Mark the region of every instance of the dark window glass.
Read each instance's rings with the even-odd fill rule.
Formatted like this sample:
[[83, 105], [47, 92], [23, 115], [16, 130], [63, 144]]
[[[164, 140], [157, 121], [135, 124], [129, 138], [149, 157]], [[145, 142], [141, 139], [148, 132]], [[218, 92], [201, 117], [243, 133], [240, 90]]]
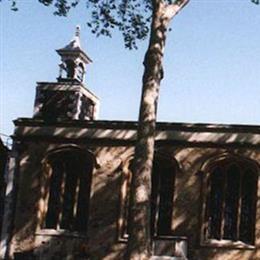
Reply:
[[172, 218], [173, 208], [173, 197], [174, 191], [175, 173], [174, 168], [166, 164], [162, 164], [160, 168], [160, 166], [155, 168], [154, 171], [154, 176], [159, 176], [158, 189], [157, 189], [158, 211], [158, 216], [157, 231], [158, 235], [170, 235], [171, 233]]
[[[63, 204], [62, 215], [61, 226], [60, 224], [61, 229], [73, 230], [74, 224], [74, 215], [75, 215], [74, 211], [76, 199], [76, 191], [78, 179], [78, 171], [74, 170], [78, 168], [78, 164], [77, 166], [75, 158], [74, 160], [67, 160], [65, 163], [65, 188], [63, 198]], [[67, 158], [70, 159], [72, 158]]]
[[76, 151], [64, 151], [56, 154], [50, 159], [50, 163], [52, 171], [51, 175], [49, 196], [48, 203], [48, 208], [45, 223], [45, 228], [62, 229], [74, 231], [87, 232], [87, 226], [89, 202], [91, 177], [93, 165], [91, 159], [87, 157], [84, 153]]
[[254, 243], [255, 223], [256, 208], [257, 178], [257, 174], [251, 170], [247, 170], [245, 174], [244, 173], [242, 181], [241, 200], [241, 208], [240, 227], [239, 229], [240, 233], [240, 237], [241, 241], [246, 242], [244, 243], [253, 244]]
[[60, 197], [64, 169], [64, 165], [62, 161], [60, 160], [56, 160], [56, 161], [52, 163], [52, 169], [50, 185], [49, 200], [48, 205], [48, 209], [46, 217], [46, 225], [45, 223], [46, 228], [52, 228], [56, 229], [57, 226], [59, 221], [59, 213], [61, 210], [61, 195]]
[[224, 233], [223, 238], [225, 239], [229, 239], [235, 241], [237, 240], [237, 236], [238, 234], [237, 230], [238, 214], [238, 206], [240, 190], [240, 181], [241, 179], [239, 166], [233, 165], [229, 167], [228, 168], [226, 172], [226, 189], [225, 196], [224, 225]]
[[210, 183], [211, 187], [209, 200], [207, 205], [209, 209], [209, 238], [213, 238], [220, 239], [221, 235], [221, 225], [222, 211], [222, 207], [224, 196], [223, 186], [224, 180], [225, 177], [221, 168], [217, 167], [213, 171], [210, 177]]
[[205, 217], [206, 221], [204, 224], [205, 227], [203, 233], [206, 239], [241, 241], [248, 244], [254, 244], [255, 221], [256, 211], [256, 197], [258, 176], [257, 175], [257, 169], [252, 166], [247, 162], [241, 161], [231, 164], [227, 161], [222, 161], [210, 170], [206, 186], [207, 195], [206, 200]]
[[[151, 232], [154, 236], [159, 235], [172, 235], [172, 231], [171, 228], [172, 224], [173, 204], [174, 189], [175, 177], [175, 168], [171, 162], [166, 160], [155, 160], [153, 167], [152, 178], [151, 204]], [[123, 215], [121, 235], [124, 237], [128, 233], [129, 229], [129, 210], [130, 202], [129, 204], [130, 186], [130, 175], [127, 181], [127, 194], [124, 198], [123, 209], [120, 209], [123, 211]]]

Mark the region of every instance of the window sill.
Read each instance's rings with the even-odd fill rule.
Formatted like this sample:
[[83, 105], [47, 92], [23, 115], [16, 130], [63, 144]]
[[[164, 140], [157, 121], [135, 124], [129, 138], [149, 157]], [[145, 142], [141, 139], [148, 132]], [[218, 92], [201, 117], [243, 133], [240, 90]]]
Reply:
[[87, 236], [83, 234], [76, 231], [61, 230], [49, 229], [41, 229], [34, 234], [37, 236], [59, 236], [68, 237], [77, 238], [86, 239], [87, 237]]
[[[161, 236], [157, 235], [152, 238], [153, 241], [158, 240], [164, 240], [168, 241], [166, 240], [173, 241], [186, 241], [187, 239], [187, 237], [181, 236], [177, 236], [171, 235], [173, 236], [169, 235], [170, 236], [162, 235]], [[128, 237], [128, 235], [124, 235], [124, 236], [119, 237], [118, 241], [120, 242], [127, 243], [129, 235]]]
[[171, 240], [180, 241], [187, 240], [187, 237], [186, 236], [182, 236], [166, 235], [156, 235], [158, 236], [154, 236], [153, 239], [154, 240]]
[[222, 240], [217, 240], [211, 239], [213, 240], [210, 240], [202, 242], [200, 246], [203, 247], [219, 248], [234, 249], [243, 249], [254, 250], [256, 247], [254, 245], [250, 245], [245, 243], [241, 241]]

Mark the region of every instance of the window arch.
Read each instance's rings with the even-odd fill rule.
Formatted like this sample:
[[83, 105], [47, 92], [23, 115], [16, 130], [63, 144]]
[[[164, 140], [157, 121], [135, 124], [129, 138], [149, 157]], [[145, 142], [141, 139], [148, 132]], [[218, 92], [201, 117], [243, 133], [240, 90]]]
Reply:
[[47, 195], [46, 204], [47, 204], [43, 228], [48, 229], [65, 230], [83, 232], [83, 233], [87, 231], [87, 226], [89, 211], [89, 202], [92, 174], [94, 163], [93, 156], [91, 153], [75, 148], [66, 148], [49, 154], [46, 160], [49, 178], [48, 197]]
[[[154, 158], [152, 176], [151, 208], [151, 233], [154, 236], [172, 236], [172, 223], [173, 207], [174, 193], [175, 177], [177, 169], [177, 165], [176, 161], [166, 157], [156, 154]], [[131, 168], [132, 161], [130, 161], [129, 166], [125, 171], [122, 177], [123, 177], [121, 192], [121, 205], [119, 223], [119, 232], [120, 238], [126, 239], [128, 235], [129, 222], [130, 192], [130, 187], [132, 179], [132, 175]]]
[[256, 164], [249, 160], [235, 156], [228, 156], [219, 159], [209, 164], [205, 169], [206, 175], [204, 182], [205, 197], [203, 206], [204, 210], [204, 218], [202, 231], [204, 240], [209, 242], [213, 240], [224, 240], [234, 242], [241, 242], [245, 244], [253, 245], [254, 241], [256, 208], [257, 189], [258, 175], [258, 168]]

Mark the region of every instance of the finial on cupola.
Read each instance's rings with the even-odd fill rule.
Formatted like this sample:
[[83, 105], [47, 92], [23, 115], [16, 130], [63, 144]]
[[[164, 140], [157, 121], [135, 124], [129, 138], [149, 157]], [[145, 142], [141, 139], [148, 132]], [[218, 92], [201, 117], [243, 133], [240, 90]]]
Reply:
[[80, 37], [80, 25], [77, 25], [76, 28], [75, 36], [78, 37]]
[[[58, 76], [58, 81], [76, 81], [83, 82], [86, 71], [86, 65], [92, 62], [92, 61], [83, 50], [81, 47], [80, 38], [80, 27], [78, 24], [76, 27], [75, 35], [69, 43], [68, 45], [67, 45], [63, 48], [57, 50], [58, 54], [61, 56], [60, 73], [59, 78]], [[63, 75], [64, 73], [65, 71], [65, 76]]]

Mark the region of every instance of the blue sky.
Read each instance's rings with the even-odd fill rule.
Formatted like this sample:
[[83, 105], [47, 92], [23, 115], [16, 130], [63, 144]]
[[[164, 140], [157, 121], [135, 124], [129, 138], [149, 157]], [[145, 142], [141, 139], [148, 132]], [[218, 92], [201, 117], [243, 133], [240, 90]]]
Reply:
[[[172, 31], [168, 33], [164, 63], [165, 77], [162, 82], [158, 110], [158, 120], [174, 122], [253, 124], [260, 124], [260, 35], [259, 31], [260, 19], [260, 6], [252, 5], [249, 0], [211, 0], [207, 1], [191, 0], [190, 4], [172, 21]], [[36, 81], [57, 81], [59, 57], [54, 50], [64, 46], [72, 39], [77, 24], [81, 24], [81, 34], [82, 44], [86, 52], [94, 62], [87, 67], [86, 86], [99, 97], [101, 102], [100, 119], [109, 120], [137, 120], [141, 91], [141, 81], [143, 70], [142, 61], [148, 42], [140, 42], [138, 50], [130, 51], [125, 49], [120, 33], [114, 32], [112, 38], [97, 38], [90, 33], [86, 25], [88, 16], [84, 3], [74, 9], [67, 18], [58, 17], [53, 15], [53, 8], [45, 7], [34, 0], [28, 0], [18, 1], [19, 12], [10, 12], [10, 2], [5, 0], [0, 5], [0, 133], [12, 134], [13, 130], [12, 120], [19, 117], [32, 117]]]

